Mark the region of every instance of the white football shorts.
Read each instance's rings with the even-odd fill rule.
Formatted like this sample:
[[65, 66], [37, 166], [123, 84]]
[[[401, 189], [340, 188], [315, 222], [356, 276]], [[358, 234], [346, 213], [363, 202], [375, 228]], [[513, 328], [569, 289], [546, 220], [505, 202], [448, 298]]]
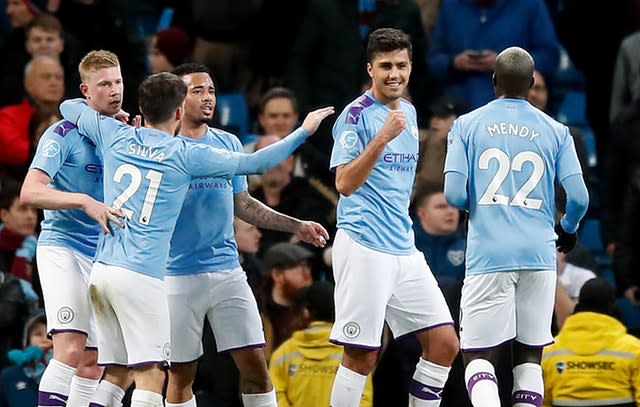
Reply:
[[160, 364], [167, 365], [171, 358], [171, 353], [168, 305], [164, 281], [117, 266], [94, 263], [90, 279], [89, 292], [97, 326], [99, 352], [98, 363], [102, 365], [112, 364], [133, 367], [148, 364]]
[[242, 268], [190, 275], [166, 276], [165, 280], [169, 304], [172, 351], [172, 362], [183, 363], [195, 361], [203, 354], [202, 337], [205, 316], [208, 320], [215, 336], [218, 351], [231, 351], [244, 348], [263, 347], [265, 343], [263, 327], [255, 298]]
[[334, 240], [332, 255], [334, 277], [336, 282], [335, 293], [336, 319], [330, 337], [331, 342], [366, 349], [378, 349], [381, 344], [381, 337], [385, 319], [395, 338], [403, 335], [444, 325], [453, 325], [450, 311], [442, 293], [422, 253], [418, 251], [410, 255], [401, 256], [382, 253], [359, 244], [344, 231], [339, 229]]
[[93, 263], [91, 258], [77, 251], [65, 247], [57, 246], [37, 245], [37, 261], [39, 277], [43, 293], [44, 303], [47, 320], [47, 330], [50, 335], [65, 332], [74, 332], [87, 335], [87, 348], [96, 348], [97, 344], [95, 323], [88, 294], [89, 277]]
[[555, 270], [536, 271], [526, 270], [526, 271], [497, 272], [467, 276], [464, 281], [461, 298], [460, 342], [462, 351], [481, 351], [495, 347], [513, 339], [525, 345], [533, 347], [542, 347], [553, 342], [551, 327], [555, 299], [557, 274]]

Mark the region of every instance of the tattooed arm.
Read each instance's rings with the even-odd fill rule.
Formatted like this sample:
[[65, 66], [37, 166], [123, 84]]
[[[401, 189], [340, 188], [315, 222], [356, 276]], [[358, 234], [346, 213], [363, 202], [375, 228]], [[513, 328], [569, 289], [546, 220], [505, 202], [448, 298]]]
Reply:
[[246, 191], [234, 194], [234, 207], [235, 215], [244, 221], [260, 228], [268, 229], [292, 233], [302, 240], [318, 247], [324, 247], [329, 237], [328, 233], [325, 228], [316, 222], [308, 221], [303, 221], [278, 212], [272, 209], [263, 203], [252, 197]]

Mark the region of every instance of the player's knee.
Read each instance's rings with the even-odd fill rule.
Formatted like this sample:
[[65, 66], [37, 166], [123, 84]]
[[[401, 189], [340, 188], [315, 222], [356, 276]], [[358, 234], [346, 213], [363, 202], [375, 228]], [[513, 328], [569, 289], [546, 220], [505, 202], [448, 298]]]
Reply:
[[196, 369], [189, 365], [176, 364], [171, 366], [170, 370], [168, 372], [168, 386], [175, 391], [190, 390], [195, 379], [195, 373]]
[[342, 364], [349, 369], [360, 374], [365, 375], [369, 374], [375, 366], [378, 355], [378, 350], [367, 350], [345, 346]]
[[59, 361], [69, 366], [78, 367], [85, 351], [85, 347], [84, 344], [72, 341], [68, 341], [59, 345], [54, 343], [54, 358]]
[[451, 335], [447, 335], [442, 341], [441, 347], [444, 354], [452, 363], [455, 358], [459, 352], [460, 348], [458, 337], [455, 334]]
[[99, 380], [102, 376], [103, 371], [104, 369], [100, 366], [98, 366], [94, 363], [93, 365], [87, 366], [80, 364], [77, 369], [76, 375], [83, 378], [95, 380]]
[[273, 387], [271, 380], [267, 371], [264, 372], [258, 371], [245, 375], [241, 375], [241, 382], [242, 388], [241, 390], [245, 393], [265, 393], [270, 391]]

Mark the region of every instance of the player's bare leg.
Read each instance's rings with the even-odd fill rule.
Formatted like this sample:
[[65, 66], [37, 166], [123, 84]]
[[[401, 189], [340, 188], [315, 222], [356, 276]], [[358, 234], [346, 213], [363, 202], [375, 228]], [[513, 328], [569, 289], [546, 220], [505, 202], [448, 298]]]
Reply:
[[368, 374], [374, 369], [378, 357], [379, 349], [365, 349], [349, 346], [345, 346], [341, 364], [337, 370], [332, 389], [330, 403], [332, 407], [359, 407]]
[[240, 389], [242, 394], [243, 404], [247, 407], [262, 406], [277, 407], [277, 401], [274, 389], [270, 378], [264, 353], [262, 348], [246, 348], [230, 352], [240, 372]]
[[173, 363], [168, 371], [168, 382], [166, 398], [167, 403], [167, 407], [170, 407], [176, 405], [187, 407], [196, 407], [196, 402], [192, 391], [192, 387], [197, 371], [197, 361], [185, 363]]
[[445, 325], [422, 331], [416, 334], [422, 349], [422, 354], [413, 376], [409, 396], [409, 406], [414, 407], [440, 406], [443, 389], [448, 377], [452, 363], [459, 351], [459, 342], [453, 326]]

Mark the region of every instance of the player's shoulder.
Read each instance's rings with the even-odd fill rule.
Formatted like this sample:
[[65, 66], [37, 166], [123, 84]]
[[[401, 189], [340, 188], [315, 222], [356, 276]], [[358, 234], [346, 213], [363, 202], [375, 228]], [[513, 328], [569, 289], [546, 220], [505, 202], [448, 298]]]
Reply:
[[358, 125], [361, 121], [364, 111], [376, 105], [375, 99], [367, 92], [365, 92], [345, 107], [342, 113], [340, 118], [337, 120], [349, 125]]
[[78, 138], [81, 137], [76, 125], [64, 119], [56, 122], [49, 126], [43, 133], [40, 139], [39, 144], [45, 143], [49, 146], [53, 146], [59, 148], [62, 146], [75, 144]]
[[216, 142], [216, 147], [222, 147], [230, 150], [239, 152], [243, 151], [243, 147], [241, 142], [239, 138], [234, 134], [224, 130], [217, 128], [213, 127], [209, 127], [206, 135]]

